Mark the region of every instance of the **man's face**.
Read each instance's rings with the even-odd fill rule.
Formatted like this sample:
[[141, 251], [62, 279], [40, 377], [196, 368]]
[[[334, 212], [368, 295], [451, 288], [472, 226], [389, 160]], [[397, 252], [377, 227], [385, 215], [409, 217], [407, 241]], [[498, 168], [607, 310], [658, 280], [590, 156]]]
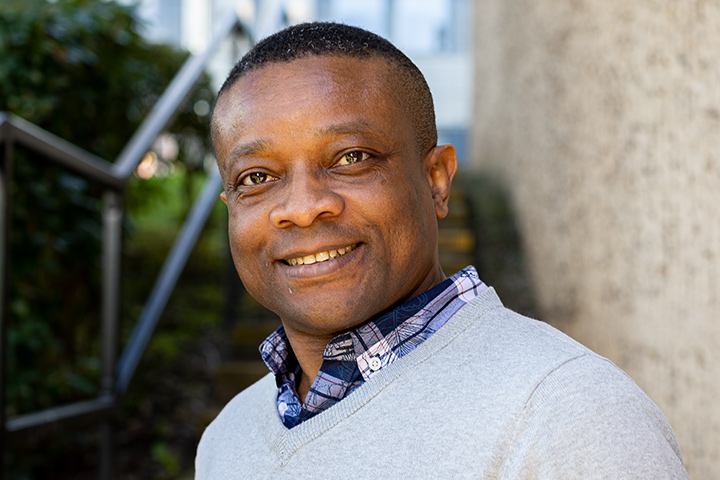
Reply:
[[[444, 277], [437, 260], [437, 237], [436, 216], [444, 216], [446, 191], [438, 184], [437, 147], [425, 156], [416, 143], [415, 131], [392, 79], [392, 72], [384, 60], [330, 56], [312, 56], [285, 63], [273, 63], [247, 74], [220, 98], [214, 114], [214, 146], [224, 183], [223, 198], [228, 205], [230, 246], [236, 268], [249, 293], [281, 318], [286, 329], [314, 336], [333, 335], [356, 325], [384, 309], [415, 296], [440, 282]], [[442, 168], [454, 173], [454, 157], [446, 154]]]

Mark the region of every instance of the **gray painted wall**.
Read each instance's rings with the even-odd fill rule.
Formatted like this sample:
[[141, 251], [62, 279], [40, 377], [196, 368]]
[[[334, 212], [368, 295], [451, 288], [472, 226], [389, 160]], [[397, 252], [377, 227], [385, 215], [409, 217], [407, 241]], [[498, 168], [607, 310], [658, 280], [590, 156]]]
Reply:
[[542, 317], [624, 368], [664, 411], [677, 433], [692, 479], [720, 479], [720, 157], [720, 2], [699, 0], [609, 0], [602, 2], [575, 0], [478, 0], [475, 4], [475, 97], [471, 152], [472, 164], [501, 178], [510, 191], [518, 216]]

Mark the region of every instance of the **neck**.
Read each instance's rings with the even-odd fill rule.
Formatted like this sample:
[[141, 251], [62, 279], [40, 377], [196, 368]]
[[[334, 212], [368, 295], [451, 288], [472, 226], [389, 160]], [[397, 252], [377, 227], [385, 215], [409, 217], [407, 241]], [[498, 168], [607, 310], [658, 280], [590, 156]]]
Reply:
[[311, 335], [291, 329], [286, 326], [285, 331], [301, 369], [301, 376], [296, 382], [296, 387], [299, 398], [303, 403], [311, 386], [321, 367], [323, 360], [323, 354], [326, 346], [334, 337], [334, 335], [322, 336]]
[[[286, 335], [301, 368], [301, 376], [296, 382], [296, 387], [299, 399], [304, 403], [307, 394], [323, 363], [323, 354], [327, 344], [341, 332], [320, 335], [307, 333], [293, 328], [289, 322], [283, 322]], [[434, 270], [426, 276], [424, 281], [415, 287], [413, 291], [401, 302], [396, 303], [392, 308], [424, 292], [437, 285], [447, 278], [444, 274], [439, 264], [436, 262]]]

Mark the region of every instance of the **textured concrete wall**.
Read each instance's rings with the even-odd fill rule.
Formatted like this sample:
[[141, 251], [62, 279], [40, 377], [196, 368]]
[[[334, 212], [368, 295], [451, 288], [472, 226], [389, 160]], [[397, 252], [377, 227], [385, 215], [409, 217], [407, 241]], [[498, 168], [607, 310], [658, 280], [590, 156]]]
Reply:
[[519, 219], [542, 317], [623, 367], [666, 413], [680, 441], [692, 479], [720, 479], [720, 2], [713, 0], [605, 0], [479, 0], [475, 2], [475, 121], [472, 150], [475, 165], [498, 175], [509, 188]]

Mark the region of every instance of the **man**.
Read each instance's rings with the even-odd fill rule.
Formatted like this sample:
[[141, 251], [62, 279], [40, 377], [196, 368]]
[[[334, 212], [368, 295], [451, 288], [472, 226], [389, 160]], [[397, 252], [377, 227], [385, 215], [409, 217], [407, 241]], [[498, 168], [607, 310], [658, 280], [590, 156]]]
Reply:
[[438, 144], [431, 96], [422, 74], [402, 53], [383, 39], [360, 29], [341, 25], [317, 23], [291, 27], [262, 41], [236, 65], [219, 93], [212, 117], [213, 144], [224, 182], [223, 199], [228, 206], [230, 243], [236, 268], [249, 293], [279, 316], [283, 325], [262, 344], [261, 353], [272, 373], [234, 398], [204, 433], [196, 458], [197, 478], [687, 478], [676, 439], [661, 412], [621, 370], [551, 327], [508, 311], [471, 266], [446, 279], [437, 259], [437, 219], [447, 214], [447, 200], [456, 165], [454, 147]]

